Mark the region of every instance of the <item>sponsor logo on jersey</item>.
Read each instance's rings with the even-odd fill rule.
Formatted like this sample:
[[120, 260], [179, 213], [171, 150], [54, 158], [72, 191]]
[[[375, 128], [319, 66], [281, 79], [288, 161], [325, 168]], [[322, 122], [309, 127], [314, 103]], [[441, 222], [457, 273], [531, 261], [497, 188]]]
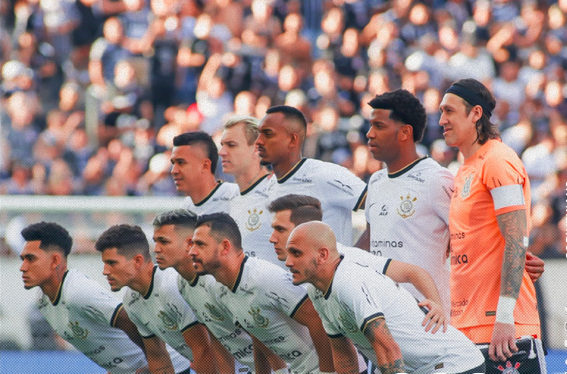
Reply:
[[465, 178], [465, 182], [462, 188], [461, 193], [461, 198], [464, 199], [468, 198], [470, 196], [471, 188], [471, 184], [474, 177], [474, 173], [472, 173], [467, 177]]
[[270, 322], [268, 318], [261, 315], [260, 312], [261, 312], [259, 308], [257, 308], [251, 307], [250, 311], [247, 312], [251, 315], [252, 315], [254, 321], [257, 326], [262, 328], [266, 328], [269, 324], [269, 322]]
[[518, 368], [521, 366], [521, 363], [517, 362], [513, 367], [512, 364], [510, 361], [506, 361], [506, 366], [505, 368], [501, 365], [498, 366], [498, 370], [499, 370], [504, 374], [519, 374]]
[[309, 179], [304, 176], [300, 177], [293, 177], [292, 180], [297, 182], [304, 183], [311, 183], [314, 181], [311, 179]]
[[89, 333], [88, 329], [85, 329], [80, 326], [78, 321], [74, 321], [76, 322], [74, 323], [70, 321], [68, 325], [70, 327], [73, 334], [74, 338], [83, 340], [86, 339]]
[[370, 181], [370, 185], [371, 185], [381, 180], [385, 175], [384, 173], [380, 173], [379, 175], [378, 173], [374, 179]]
[[468, 264], [468, 257], [466, 254], [462, 254], [456, 255], [451, 254], [451, 265], [455, 265]]
[[254, 231], [260, 228], [261, 226], [260, 217], [263, 213], [263, 210], [260, 210], [259, 213], [255, 207], [252, 211], [248, 210], [249, 215], [245, 226], [250, 232]]
[[348, 185], [343, 183], [339, 180], [335, 179], [336, 180], [328, 181], [327, 180], [327, 184], [328, 184], [338, 189], [339, 189], [349, 195], [352, 196], [354, 195], [353, 188]]
[[418, 182], [423, 183], [425, 182], [425, 180], [421, 178], [421, 172], [417, 172], [415, 173], [410, 173], [406, 176], [409, 178], [413, 179]]
[[412, 197], [409, 193], [405, 196], [400, 196], [401, 201], [400, 205], [397, 210], [398, 214], [403, 218], [405, 219], [411, 217], [415, 214], [415, 209], [414, 205], [417, 200], [418, 200], [417, 197]]
[[132, 291], [130, 295], [131, 299], [129, 303], [128, 302], [128, 306], [130, 306], [139, 300], [141, 297], [140, 293], [136, 292], [137, 291]]
[[381, 210], [379, 214], [379, 216], [384, 216], [388, 215], [388, 209], [387, 205], [383, 204], [385, 205], [382, 205]]
[[385, 248], [391, 247], [394, 248], [402, 248], [404, 244], [403, 241], [387, 240], [385, 239], [381, 240], [377, 240], [373, 239], [372, 238], [371, 243], [372, 248], [384, 247]]
[[224, 316], [217, 310], [215, 306], [208, 303], [204, 303], [206, 304], [204, 306], [208, 309], [210, 317], [214, 320], [217, 321], [224, 321]]
[[163, 311], [160, 311], [158, 315], [158, 318], [160, 318], [165, 326], [168, 330], [178, 330], [178, 326], [176, 322], [172, 320], [168, 314]]
[[247, 347], [246, 347], [239, 349], [236, 351], [232, 351], [231, 354], [238, 360], [239, 360], [245, 357], [253, 354], [253, 345], [251, 344]]
[[349, 332], [354, 333], [358, 332], [358, 330], [357, 326], [350, 321], [347, 316], [345, 316], [341, 313], [340, 313], [338, 318], [343, 327], [343, 329]]

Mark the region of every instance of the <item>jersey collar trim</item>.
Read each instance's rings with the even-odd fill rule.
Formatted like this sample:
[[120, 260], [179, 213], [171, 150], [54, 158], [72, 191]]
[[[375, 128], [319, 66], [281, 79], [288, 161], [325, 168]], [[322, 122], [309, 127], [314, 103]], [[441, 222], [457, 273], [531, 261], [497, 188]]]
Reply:
[[200, 206], [202, 205], [213, 196], [223, 183], [222, 181], [219, 181], [216, 186], [206, 197], [197, 203], [193, 204], [196, 206]]
[[231, 289], [231, 292], [234, 293], [236, 292], [240, 283], [243, 273], [245, 264], [248, 259], [248, 256], [245, 256], [240, 266], [240, 269], [236, 280], [234, 285]]
[[67, 275], [68, 275], [69, 270], [66, 270], [63, 276], [60, 284], [54, 301], [52, 304], [52, 305], [57, 306], [57, 305], [59, 302], [61, 297], [63, 285]]
[[199, 275], [195, 275], [195, 276], [192, 281], [188, 282], [191, 287], [195, 287], [197, 284], [199, 279]]
[[410, 170], [420, 162], [428, 158], [428, 156], [424, 156], [420, 158], [419, 158], [411, 163], [400, 170], [396, 172], [392, 173], [388, 173], [388, 177], [391, 178], [396, 178], [402, 175]]
[[306, 158], [302, 158], [297, 164], [292, 167], [292, 169], [281, 178], [276, 181], [279, 183], [283, 183], [293, 176], [305, 162], [308, 159]]
[[143, 298], [147, 300], [151, 295], [153, 290], [154, 284], [155, 274], [157, 270], [157, 266], [154, 266], [152, 273], [151, 282], [148, 290], [146, 294], [142, 296], [144, 297]]
[[266, 174], [260, 178], [249, 187], [240, 193], [241, 196], [243, 196], [249, 193], [250, 192], [264, 180], [269, 174]]

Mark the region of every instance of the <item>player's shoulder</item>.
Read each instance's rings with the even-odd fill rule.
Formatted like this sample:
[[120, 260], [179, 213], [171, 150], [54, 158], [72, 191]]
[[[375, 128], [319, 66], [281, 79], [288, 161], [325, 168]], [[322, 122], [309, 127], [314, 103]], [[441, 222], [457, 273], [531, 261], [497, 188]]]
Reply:
[[368, 186], [370, 187], [375, 184], [379, 182], [384, 180], [384, 178], [387, 178], [387, 170], [388, 169], [384, 168], [373, 173], [370, 177], [368, 182]]
[[235, 196], [240, 194], [240, 190], [238, 184], [231, 182], [223, 182], [225, 181], [221, 182], [219, 188], [217, 192], [219, 194], [230, 196]]
[[491, 164], [495, 162], [499, 164], [505, 161], [512, 162], [521, 162], [520, 158], [514, 150], [500, 140], [496, 139], [490, 139], [480, 148], [477, 154], [477, 157], [486, 164]]
[[274, 285], [282, 285], [281, 282], [287, 280], [287, 275], [289, 272], [274, 264], [263, 259], [251, 257], [247, 257], [245, 265], [245, 273], [247, 282], [253, 283], [259, 287], [270, 287]]

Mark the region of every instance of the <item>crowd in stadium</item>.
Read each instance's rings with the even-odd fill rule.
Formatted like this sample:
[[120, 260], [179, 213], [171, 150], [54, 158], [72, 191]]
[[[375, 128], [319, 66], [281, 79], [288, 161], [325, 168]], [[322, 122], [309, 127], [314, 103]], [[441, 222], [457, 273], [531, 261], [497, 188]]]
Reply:
[[457, 149], [446, 147], [438, 121], [440, 100], [451, 82], [466, 76], [481, 80], [494, 93], [498, 104], [491, 118], [499, 125], [503, 140], [520, 155], [530, 177], [533, 197], [531, 251], [543, 257], [563, 256], [564, 250], [558, 243], [565, 231], [564, 187], [567, 180], [567, 26], [567, 1], [537, 0], [523, 1], [501, 0], [392, 0], [272, 0], [9, 0], [1, 2], [0, 59], [2, 75], [1, 91], [0, 194], [177, 196], [169, 171], [172, 138], [179, 133], [201, 129], [218, 139], [224, 121], [235, 113], [263, 118], [268, 107], [285, 103], [303, 110], [310, 124], [303, 155], [346, 166], [365, 181], [383, 166], [370, 155], [366, 145], [370, 99], [376, 94], [404, 87], [421, 99], [428, 113], [426, 133], [418, 148], [455, 172], [459, 165]]

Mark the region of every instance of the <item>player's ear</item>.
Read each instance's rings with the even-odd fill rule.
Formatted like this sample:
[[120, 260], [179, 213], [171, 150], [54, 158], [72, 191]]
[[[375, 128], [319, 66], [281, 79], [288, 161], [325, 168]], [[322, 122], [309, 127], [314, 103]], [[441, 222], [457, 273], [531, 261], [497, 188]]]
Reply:
[[211, 172], [211, 160], [207, 158], [204, 158], [203, 160], [202, 167], [202, 171], [206, 172], [207, 171]]
[[402, 139], [400, 140], [404, 140], [413, 139], [413, 128], [411, 125], [407, 124], [406, 124], [401, 127], [400, 132]]
[[326, 247], [322, 247], [318, 249], [318, 254], [317, 258], [319, 264], [320, 263], [327, 260], [329, 256], [329, 249]]
[[59, 267], [63, 262], [64, 258], [64, 256], [61, 252], [57, 251], [52, 251], [51, 256], [51, 262], [50, 264], [53, 269], [55, 269]]
[[229, 240], [225, 238], [221, 243], [222, 247], [222, 249], [221, 253], [223, 254], [227, 254], [232, 248], [232, 244]]

